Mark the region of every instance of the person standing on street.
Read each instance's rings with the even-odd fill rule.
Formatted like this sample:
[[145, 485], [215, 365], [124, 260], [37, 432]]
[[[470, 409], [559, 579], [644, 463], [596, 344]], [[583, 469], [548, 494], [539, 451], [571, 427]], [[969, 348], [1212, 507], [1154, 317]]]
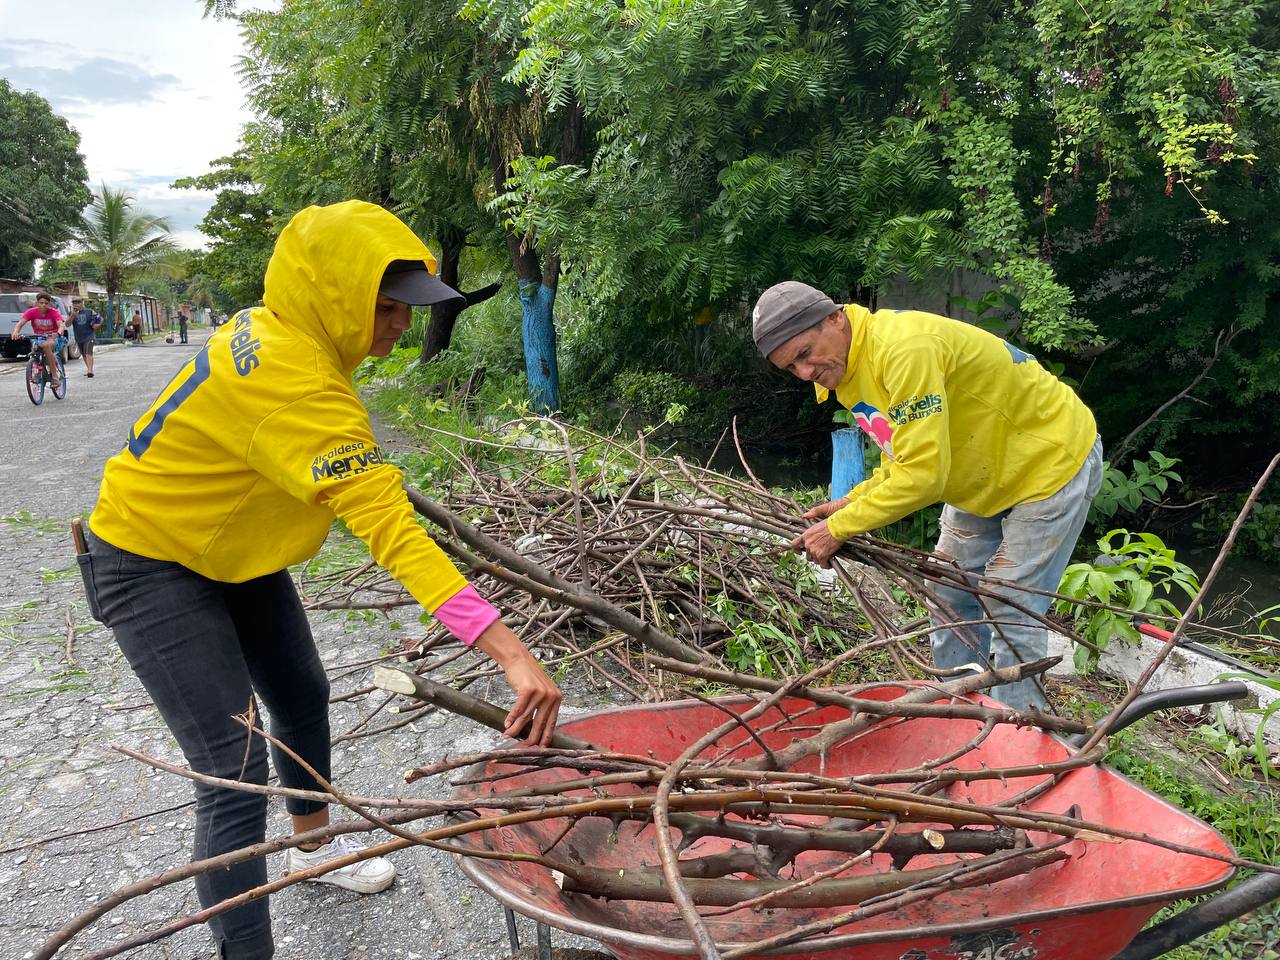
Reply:
[[[350, 378], [364, 358], [386, 356], [411, 324], [412, 307], [462, 298], [432, 275], [436, 262], [421, 240], [393, 214], [371, 203], [350, 201], [298, 212], [281, 232], [266, 270], [264, 305], [234, 314], [228, 334], [209, 338], [130, 430], [125, 449], [108, 461], [79, 559], [92, 614], [106, 624], [155, 703], [193, 770], [214, 776], [267, 784], [267, 748], [232, 717], [265, 704], [274, 734], [327, 779], [331, 774], [328, 679], [287, 567], [315, 556], [338, 517], [433, 616], [464, 645], [473, 645], [500, 665], [515, 696], [505, 732], [545, 746], [555, 726], [562, 695], [531, 653], [417, 522], [398, 468], [386, 460]], [[264, 841], [267, 796], [198, 783], [194, 858], [204, 859]], [[266, 960], [275, 952], [266, 897], [209, 919], [222, 960]], [[267, 883], [267, 862], [261, 857], [195, 879], [200, 902], [207, 907]], [[315, 878], [360, 893], [377, 893], [393, 883], [396, 871], [390, 860], [367, 856]], [[288, 872], [314, 868], [365, 849], [349, 832], [325, 843], [300, 841], [284, 855]], [[323, 802], [287, 799], [295, 837], [328, 825], [328, 806]], [[318, 789], [315, 780], [285, 752], [273, 750], [279, 781], [290, 788]]]
[[188, 344], [188, 318], [185, 305], [178, 306], [178, 321], [180, 340], [181, 344]]
[[72, 299], [71, 321], [75, 340], [86, 368], [86, 377], [94, 378], [94, 355], [95, 333], [103, 327], [103, 318], [94, 311], [84, 306], [83, 300], [77, 297]]
[[[1049, 596], [1024, 590], [1056, 591], [1102, 479], [1102, 450], [1093, 415], [1073, 391], [1023, 350], [971, 324], [914, 310], [869, 310], [855, 303], [839, 306], [821, 291], [793, 280], [766, 289], [753, 313], [753, 337], [760, 352], [774, 365], [814, 385], [819, 403], [832, 392], [882, 451], [881, 467], [846, 496], [809, 510], [803, 517], [815, 521], [793, 545], [825, 567], [844, 541], [943, 501], [936, 553], [998, 598], [982, 600], [957, 586], [935, 589], [933, 656], [936, 667], [976, 672], [990, 664], [1000, 668], [1046, 656], [1047, 632], [1035, 617], [1047, 611]], [[1043, 708], [1047, 703], [1037, 680], [994, 687], [992, 695], [1014, 709]], [[992, 625], [957, 628], [950, 623], [992, 619]]]

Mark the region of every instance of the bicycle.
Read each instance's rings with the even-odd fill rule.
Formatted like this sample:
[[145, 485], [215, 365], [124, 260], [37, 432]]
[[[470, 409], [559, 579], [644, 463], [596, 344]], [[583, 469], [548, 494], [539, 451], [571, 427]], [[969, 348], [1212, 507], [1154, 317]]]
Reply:
[[[49, 383], [49, 378], [41, 347], [44, 338], [32, 338], [31, 351], [26, 370], [26, 381], [27, 391], [32, 403], [38, 406], [43, 402], [46, 387]], [[62, 352], [66, 344], [66, 336], [58, 336], [55, 346], [55, 358], [58, 371], [58, 386], [51, 388], [55, 398], [62, 399], [66, 396], [67, 380]]]

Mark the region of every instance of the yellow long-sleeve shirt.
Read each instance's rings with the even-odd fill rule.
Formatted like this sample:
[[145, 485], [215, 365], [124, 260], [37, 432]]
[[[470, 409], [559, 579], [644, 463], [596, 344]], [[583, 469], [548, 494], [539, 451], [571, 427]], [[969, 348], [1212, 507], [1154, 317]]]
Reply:
[[[939, 501], [980, 516], [992, 516], [1017, 504], [1043, 499], [1060, 489], [1078, 471], [1096, 440], [1094, 416], [1069, 387], [1041, 367], [1034, 357], [976, 326], [924, 312], [887, 310], [873, 312], [854, 304], [844, 306], [852, 331], [847, 371], [834, 392], [884, 454], [880, 468], [850, 492], [850, 503], [828, 519], [829, 532], [840, 541], [884, 525]], [[829, 391], [815, 383], [819, 403], [825, 400]]]
[[264, 306], [240, 312], [185, 365], [131, 429], [126, 447], [108, 462], [90, 524], [93, 533], [118, 548], [155, 559], [173, 561], [220, 582], [243, 582], [312, 557], [322, 544], [336, 514], [368, 545], [372, 555], [430, 612], [466, 586], [463, 577], [418, 523], [402, 488], [401, 471], [383, 460], [366, 411], [354, 393], [350, 375], [372, 345], [376, 296], [385, 268], [396, 260], [422, 260], [433, 270], [435, 261], [423, 243], [395, 217], [372, 205], [354, 201], [325, 208], [308, 208], [293, 219], [280, 236], [266, 274]]

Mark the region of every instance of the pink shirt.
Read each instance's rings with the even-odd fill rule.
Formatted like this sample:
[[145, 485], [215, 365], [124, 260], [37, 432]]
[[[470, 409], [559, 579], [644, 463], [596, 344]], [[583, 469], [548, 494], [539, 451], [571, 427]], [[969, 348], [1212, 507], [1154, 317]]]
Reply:
[[63, 319], [59, 311], [52, 307], [44, 308], [37, 306], [29, 309], [22, 314], [22, 321], [31, 323], [34, 336], [45, 337], [55, 336], [62, 325]]

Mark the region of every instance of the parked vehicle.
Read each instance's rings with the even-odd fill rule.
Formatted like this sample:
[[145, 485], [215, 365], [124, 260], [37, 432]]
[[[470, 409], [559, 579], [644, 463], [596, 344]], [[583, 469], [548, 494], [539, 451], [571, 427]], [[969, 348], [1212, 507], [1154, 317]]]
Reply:
[[[16, 293], [0, 293], [0, 355], [10, 359], [22, 358], [28, 356], [31, 350], [30, 338], [26, 335], [14, 340], [10, 336], [21, 321], [22, 315], [26, 310], [36, 305], [36, 291]], [[69, 307], [61, 297], [52, 296], [53, 305], [62, 315], [69, 323]], [[64, 360], [75, 356], [74, 347], [70, 345], [62, 355]]]

